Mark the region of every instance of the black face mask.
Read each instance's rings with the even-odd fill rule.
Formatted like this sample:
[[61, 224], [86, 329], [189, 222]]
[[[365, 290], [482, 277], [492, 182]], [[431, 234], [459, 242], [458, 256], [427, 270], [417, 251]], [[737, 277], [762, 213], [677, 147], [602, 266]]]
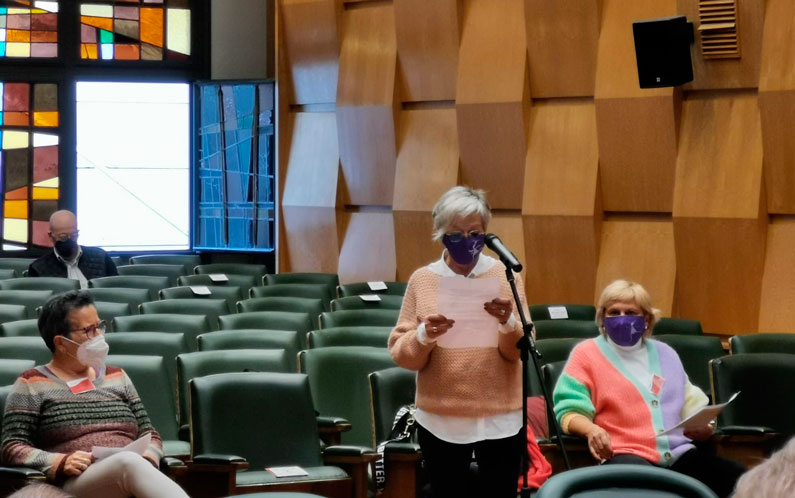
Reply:
[[58, 252], [63, 258], [70, 259], [77, 253], [78, 245], [75, 239], [67, 239], [65, 240], [59, 240], [54, 243], [55, 247]]

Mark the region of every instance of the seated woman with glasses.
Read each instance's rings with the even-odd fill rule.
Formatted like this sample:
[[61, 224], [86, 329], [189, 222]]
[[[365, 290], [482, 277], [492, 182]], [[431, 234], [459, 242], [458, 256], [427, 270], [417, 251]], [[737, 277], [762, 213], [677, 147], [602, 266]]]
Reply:
[[[415, 271], [409, 280], [398, 322], [388, 341], [390, 352], [398, 366], [417, 371], [416, 414], [419, 441], [433, 494], [436, 498], [469, 496], [467, 478], [473, 452], [478, 464], [481, 497], [516, 497], [522, 450], [525, 440], [522, 431], [521, 363], [517, 342], [522, 336], [522, 325], [514, 313], [511, 290], [500, 261], [481, 253], [491, 213], [483, 191], [459, 186], [444, 193], [433, 209], [434, 240], [440, 240], [445, 248], [440, 259]], [[468, 306], [466, 322], [444, 314], [452, 306]], [[468, 288], [469, 283], [480, 298], [471, 297], [464, 291], [456, 296], [442, 289], [444, 285]], [[524, 306], [524, 285], [517, 274], [518, 290]]]
[[[4, 414], [1, 455], [3, 464], [25, 466], [41, 470], [49, 480], [77, 497], [188, 497], [180, 487], [159, 471], [159, 461], [163, 454], [161, 438], [153, 426], [132, 382], [122, 369], [105, 365], [108, 346], [104, 339], [105, 321], [100, 321], [90, 294], [84, 291], [74, 291], [52, 297], [43, 307], [38, 323], [41, 336], [53, 354], [49, 363], [24, 372], [17, 380], [7, 400]], [[92, 453], [93, 446], [120, 448], [142, 437], [150, 440], [141, 454], [131, 451], [122, 451], [98, 460]]]

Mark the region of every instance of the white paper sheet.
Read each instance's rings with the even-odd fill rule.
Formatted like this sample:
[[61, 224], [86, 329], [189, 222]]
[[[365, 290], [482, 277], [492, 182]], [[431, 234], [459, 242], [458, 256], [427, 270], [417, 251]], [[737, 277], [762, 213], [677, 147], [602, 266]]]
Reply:
[[307, 476], [308, 474], [302, 467], [296, 466], [285, 466], [281, 467], [271, 467], [265, 469], [270, 472], [275, 476], [278, 477], [288, 477]]
[[714, 405], [707, 405], [686, 419], [682, 421], [677, 425], [657, 435], [659, 436], [668, 435], [680, 429], [684, 431], [692, 429], [698, 429], [703, 428], [708, 425], [710, 421], [714, 420], [726, 406], [734, 400], [740, 394], [740, 390], [731, 396], [725, 403]]
[[458, 276], [440, 278], [437, 309], [439, 314], [455, 321], [455, 325], [439, 338], [436, 345], [446, 348], [497, 347], [498, 343], [498, 322], [496, 318], [485, 311], [483, 307], [485, 303], [499, 297], [500, 281], [495, 278], [482, 278], [474, 279]]
[[208, 275], [212, 282], [228, 282], [229, 280], [226, 274], [220, 273], [213, 273], [215, 274], [210, 274]]
[[368, 281], [367, 284], [371, 291], [387, 290], [387, 285], [382, 281]]
[[568, 319], [567, 309], [563, 306], [549, 306], [548, 309], [550, 319]]
[[93, 446], [91, 452], [96, 461], [108, 457], [123, 451], [130, 451], [137, 454], [142, 455], [150, 445], [151, 441], [151, 433], [147, 433], [147, 434], [130, 443], [124, 447], [111, 447]]
[[369, 302], [378, 302], [382, 300], [379, 295], [373, 294], [363, 294], [359, 296], [362, 301]]
[[205, 296], [210, 295], [212, 294], [210, 288], [207, 286], [198, 285], [196, 286], [190, 286], [191, 291], [194, 295]]

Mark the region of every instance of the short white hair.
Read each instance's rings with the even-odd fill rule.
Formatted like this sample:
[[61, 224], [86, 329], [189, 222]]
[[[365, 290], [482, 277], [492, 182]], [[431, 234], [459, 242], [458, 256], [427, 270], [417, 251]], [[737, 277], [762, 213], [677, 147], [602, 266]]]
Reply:
[[436, 203], [432, 212], [434, 233], [433, 240], [440, 240], [456, 219], [460, 217], [465, 217], [475, 213], [480, 214], [485, 230], [491, 218], [491, 212], [484, 190], [476, 189], [465, 186], [456, 186], [444, 193]]
[[793, 438], [780, 450], [775, 453], [768, 459], [742, 475], [738, 481], [736, 488], [736, 492], [733, 496], [737, 498], [752, 498], [761, 496], [767, 498], [785, 498], [792, 497], [795, 492], [795, 476], [792, 471], [795, 460], [795, 438]]

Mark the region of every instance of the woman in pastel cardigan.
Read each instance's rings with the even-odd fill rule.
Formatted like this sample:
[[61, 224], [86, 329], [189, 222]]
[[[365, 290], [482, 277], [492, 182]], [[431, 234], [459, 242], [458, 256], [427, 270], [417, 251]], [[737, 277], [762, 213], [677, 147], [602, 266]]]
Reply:
[[708, 403], [706, 395], [689, 381], [678, 355], [668, 345], [649, 338], [661, 312], [653, 307], [649, 294], [640, 284], [625, 280], [617, 280], [606, 286], [598, 302], [596, 320], [600, 327], [600, 337], [581, 342], [572, 352], [554, 390], [554, 412], [564, 432], [586, 438], [590, 452], [595, 459], [605, 464], [622, 463], [656, 465], [686, 474], [703, 482], [720, 496], [730, 496], [738, 479], [745, 469], [736, 462], [717, 457], [697, 448], [691, 441], [708, 439], [712, 435], [713, 425], [666, 432]]

